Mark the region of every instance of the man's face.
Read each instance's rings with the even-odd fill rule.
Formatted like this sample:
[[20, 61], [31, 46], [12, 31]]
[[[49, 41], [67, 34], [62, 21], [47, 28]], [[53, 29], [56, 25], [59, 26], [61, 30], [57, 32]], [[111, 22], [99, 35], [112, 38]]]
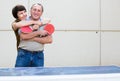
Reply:
[[39, 20], [42, 14], [42, 7], [40, 5], [36, 4], [31, 8], [31, 16], [33, 20]]

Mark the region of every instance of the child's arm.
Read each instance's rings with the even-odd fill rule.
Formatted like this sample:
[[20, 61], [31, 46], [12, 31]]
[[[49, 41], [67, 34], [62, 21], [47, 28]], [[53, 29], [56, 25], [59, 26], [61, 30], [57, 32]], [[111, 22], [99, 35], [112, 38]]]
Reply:
[[14, 22], [13, 21], [12, 26], [14, 30], [15, 30], [24, 26], [28, 26], [34, 24], [42, 25], [42, 22], [38, 21], [28, 21], [22, 20], [24, 21]]

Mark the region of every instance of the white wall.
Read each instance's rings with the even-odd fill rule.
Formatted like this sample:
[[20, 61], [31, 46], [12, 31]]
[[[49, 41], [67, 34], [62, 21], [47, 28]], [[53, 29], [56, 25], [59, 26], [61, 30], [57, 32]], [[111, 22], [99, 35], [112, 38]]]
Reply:
[[56, 31], [53, 36], [54, 41], [52, 45], [46, 45], [45, 58], [45, 62], [46, 66], [71, 66], [88, 65], [99, 65], [100, 59], [99, 60], [100, 55], [99, 50], [100, 49], [99, 46], [99, 33], [96, 34], [96, 32], [91, 32], [87, 31], [83, 32], [77, 31]]
[[10, 3], [8, 3], [8, 0], [5, 0], [0, 3], [0, 7], [2, 8], [2, 12], [0, 14], [0, 39], [0, 49], [1, 47], [0, 54], [0, 67], [14, 67], [14, 65], [17, 53], [16, 48], [16, 43], [15, 36], [11, 28], [11, 23], [12, 23], [14, 19], [11, 12], [12, 8], [17, 4], [23, 4], [27, 8], [28, 12], [32, 4], [39, 2], [43, 4], [44, 8], [44, 12], [42, 17], [47, 18], [51, 18], [52, 22], [55, 26], [56, 30], [54, 34], [53, 35], [53, 43], [51, 44], [46, 44], [45, 47], [45, 66], [77, 66], [104, 65], [109, 65], [113, 64], [116, 65], [120, 65], [119, 60], [120, 62], [119, 55], [120, 57], [119, 45], [120, 36], [119, 38], [120, 29], [120, 22], [119, 24], [120, 18], [120, 4], [119, 6], [120, 0], [10, 0]]
[[101, 31], [102, 29], [101, 36], [101, 64], [104, 65], [120, 65], [120, 49], [119, 51], [120, 45], [120, 4], [119, 6], [120, 0], [101, 0]]

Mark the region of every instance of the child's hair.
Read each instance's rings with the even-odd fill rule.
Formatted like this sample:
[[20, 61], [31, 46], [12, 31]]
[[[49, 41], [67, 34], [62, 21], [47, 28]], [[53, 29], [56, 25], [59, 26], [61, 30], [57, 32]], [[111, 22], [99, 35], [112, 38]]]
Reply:
[[22, 11], [25, 10], [26, 12], [26, 8], [22, 5], [17, 5], [13, 7], [12, 12], [13, 17], [17, 19], [19, 17], [17, 15], [18, 11]]

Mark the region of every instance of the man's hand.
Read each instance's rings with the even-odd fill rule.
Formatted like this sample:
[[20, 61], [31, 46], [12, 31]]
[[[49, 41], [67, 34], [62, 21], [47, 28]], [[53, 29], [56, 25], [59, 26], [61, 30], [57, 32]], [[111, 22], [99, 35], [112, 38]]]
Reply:
[[45, 37], [43, 37], [39, 38], [41, 37], [36, 37], [32, 38], [32, 40], [42, 44], [51, 44], [53, 40], [52, 41], [52, 37], [53, 36], [49, 35]]
[[44, 37], [49, 35], [47, 31], [45, 30], [39, 30], [39, 32], [38, 32], [40, 37]]

